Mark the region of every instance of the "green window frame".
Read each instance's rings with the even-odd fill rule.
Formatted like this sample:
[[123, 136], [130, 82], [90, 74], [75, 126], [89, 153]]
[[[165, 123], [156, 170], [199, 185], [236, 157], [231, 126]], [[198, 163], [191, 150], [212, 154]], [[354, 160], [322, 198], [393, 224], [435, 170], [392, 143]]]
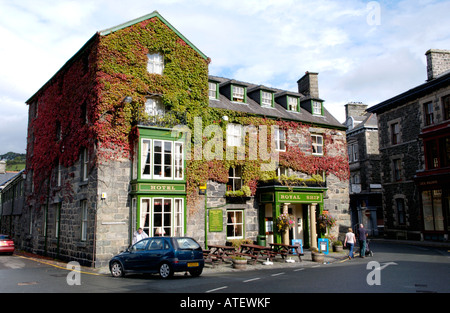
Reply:
[[[311, 102], [311, 111], [313, 115], [322, 116], [323, 116], [323, 103], [321, 101], [313, 100]], [[320, 106], [320, 113], [318, 112], [316, 104], [319, 104]]]
[[[288, 111], [295, 112], [300, 112], [300, 103], [299, 98], [290, 96], [287, 96], [286, 103], [287, 101], [287, 107]], [[293, 109], [293, 106], [295, 106], [295, 109]], [[293, 100], [292, 102], [291, 104], [291, 100]], [[293, 103], [295, 100], [295, 104]]]
[[[247, 88], [244, 86], [236, 85], [232, 85], [231, 92], [231, 99], [233, 102], [246, 103], [247, 103]], [[238, 90], [238, 88], [243, 90], [243, 93], [239, 92], [234, 92], [236, 87], [236, 91]], [[242, 93], [242, 98], [241, 96]]]
[[[273, 93], [265, 90], [261, 90], [260, 93], [260, 103], [261, 107], [266, 108], [275, 106], [274, 105], [274, 97]], [[267, 95], [270, 95], [270, 104], [266, 104], [266, 102], [263, 102], [263, 99], [267, 99], [268, 98]]]

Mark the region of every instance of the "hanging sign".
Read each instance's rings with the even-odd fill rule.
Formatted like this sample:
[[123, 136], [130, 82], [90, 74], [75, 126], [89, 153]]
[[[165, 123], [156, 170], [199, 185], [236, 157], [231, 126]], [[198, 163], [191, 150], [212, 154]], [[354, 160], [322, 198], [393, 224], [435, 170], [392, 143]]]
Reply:
[[278, 202], [302, 203], [313, 203], [322, 202], [323, 200], [323, 194], [321, 193], [308, 193], [286, 192], [278, 192], [277, 194], [277, 198]]

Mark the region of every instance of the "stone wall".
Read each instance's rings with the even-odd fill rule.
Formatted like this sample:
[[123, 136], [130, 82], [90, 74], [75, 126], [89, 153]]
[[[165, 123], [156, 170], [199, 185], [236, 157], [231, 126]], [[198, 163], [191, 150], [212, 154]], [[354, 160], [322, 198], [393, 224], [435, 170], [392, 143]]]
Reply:
[[130, 160], [121, 158], [120, 160], [100, 162], [98, 170], [98, 189], [95, 193], [97, 202], [96, 241], [96, 267], [101, 267], [107, 265], [111, 257], [126, 249], [131, 243], [131, 201], [129, 195], [132, 165]]
[[[188, 236], [194, 237], [203, 246], [205, 246], [205, 240], [210, 244], [217, 244], [224, 245], [227, 240], [227, 210], [243, 210], [244, 214], [244, 237], [256, 241], [259, 229], [258, 210], [254, 197], [230, 199], [225, 198], [226, 184], [219, 183], [212, 181], [208, 181], [206, 195], [200, 196], [194, 208], [189, 206], [187, 209], [187, 228], [186, 232]], [[222, 219], [223, 230], [219, 232], [210, 231], [209, 227], [208, 212], [212, 209], [217, 209], [222, 210]], [[207, 223], [205, 226], [205, 215], [206, 214]], [[205, 211], [205, 196], [207, 208]], [[205, 237], [206, 230], [206, 239]]]
[[[421, 147], [421, 143], [418, 139], [422, 117], [420, 107], [418, 102], [411, 102], [378, 115], [378, 124], [380, 132], [381, 167], [383, 190], [383, 198], [384, 220], [386, 230], [394, 229], [417, 230], [421, 228], [420, 223], [420, 207], [418, 191], [413, 180], [417, 170], [423, 167], [423, 153]], [[391, 139], [391, 126], [394, 121], [400, 123], [400, 139], [398, 144], [392, 144]], [[405, 203], [405, 223], [399, 223], [399, 217], [396, 205], [396, 199], [403, 198]], [[398, 181], [394, 176], [394, 160], [401, 159], [401, 165], [400, 178]]]

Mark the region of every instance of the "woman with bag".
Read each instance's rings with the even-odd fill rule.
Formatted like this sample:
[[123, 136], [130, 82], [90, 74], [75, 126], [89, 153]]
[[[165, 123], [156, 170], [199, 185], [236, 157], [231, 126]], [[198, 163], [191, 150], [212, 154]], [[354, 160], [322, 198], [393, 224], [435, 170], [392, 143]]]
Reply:
[[354, 258], [353, 253], [353, 249], [356, 242], [355, 234], [352, 232], [352, 228], [349, 228], [348, 231], [345, 236], [344, 247], [348, 244], [349, 246], [349, 253], [348, 257], [349, 259]]

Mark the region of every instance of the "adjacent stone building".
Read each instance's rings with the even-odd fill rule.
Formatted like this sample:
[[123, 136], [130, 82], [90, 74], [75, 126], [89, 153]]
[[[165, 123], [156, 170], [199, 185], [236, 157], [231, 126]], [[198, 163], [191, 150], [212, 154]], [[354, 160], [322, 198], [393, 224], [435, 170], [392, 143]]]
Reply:
[[[131, 244], [133, 233], [140, 227], [151, 236], [192, 236], [203, 245], [243, 239], [278, 242], [291, 239], [303, 240], [304, 246], [317, 246], [316, 236], [329, 232], [337, 236], [340, 230], [350, 226], [348, 207], [348, 170], [345, 129], [323, 106], [324, 100], [319, 98], [317, 73], [307, 73], [298, 81], [298, 91], [289, 91], [208, 75], [208, 65], [211, 60], [177, 30], [157, 12], [97, 33], [35, 94], [28, 100], [29, 116], [25, 196], [26, 202], [15, 239], [19, 248], [97, 267], [105, 266], [111, 257]], [[285, 211], [296, 221], [289, 233], [284, 234], [276, 228], [276, 220]], [[338, 221], [336, 227], [322, 231], [316, 222], [325, 210]]]
[[377, 114], [378, 118], [379, 140], [379, 145], [381, 157], [381, 166], [385, 228], [385, 233], [388, 237], [428, 240], [447, 240], [450, 225], [449, 203], [450, 161], [450, 51], [433, 49], [426, 52], [428, 77], [427, 82], [369, 108], [368, 112]]
[[366, 112], [368, 106], [359, 102], [353, 102], [345, 105], [346, 111], [347, 140], [350, 172], [350, 208], [352, 216], [352, 226], [363, 223], [372, 236], [377, 236], [382, 233], [384, 226], [382, 204], [380, 164], [380, 156], [378, 142], [378, 131], [377, 118], [376, 114]]

